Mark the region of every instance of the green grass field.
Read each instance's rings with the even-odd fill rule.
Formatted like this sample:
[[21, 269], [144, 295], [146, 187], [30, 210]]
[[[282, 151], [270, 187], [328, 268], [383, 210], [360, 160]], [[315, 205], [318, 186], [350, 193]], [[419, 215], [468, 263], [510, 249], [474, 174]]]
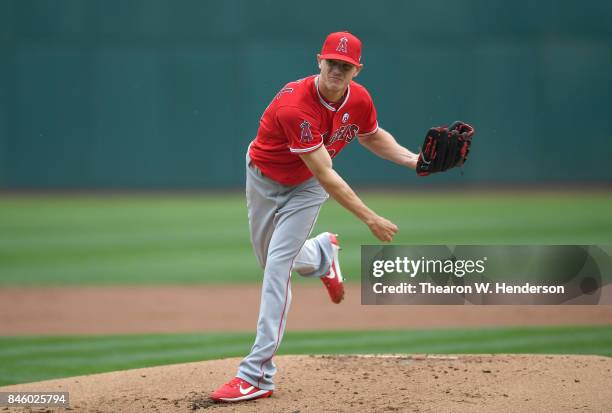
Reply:
[[[252, 333], [203, 333], [197, 334], [54, 337], [0, 337], [0, 385], [4, 385], [70, 376], [176, 363], [243, 356], [248, 352], [253, 340]], [[386, 353], [462, 353], [466, 354], [523, 353], [568, 354], [592, 354], [612, 356], [612, 326], [596, 327], [558, 327], [397, 331], [287, 332], [279, 354], [357, 354]]]
[[[6, 196], [0, 197], [0, 287], [13, 286], [100, 284], [221, 283], [260, 282], [261, 276], [249, 243], [245, 203], [242, 194], [147, 196]], [[394, 244], [612, 244], [612, 194], [576, 192], [472, 193], [366, 193], [361, 195], [373, 209], [397, 223], [401, 227]], [[245, 355], [252, 344], [253, 332], [151, 335], [43, 337], [0, 337], [0, 385], [132, 368]], [[596, 327], [560, 327], [362, 332], [287, 332], [279, 354], [354, 353], [562, 353], [612, 355], [612, 326]], [[378, 244], [364, 225], [330, 200], [321, 213], [315, 232], [329, 230], [340, 233], [343, 246], [343, 273], [352, 275], [353, 283], [359, 280], [360, 244]]]
[[[244, 198], [242, 194], [167, 196], [3, 196], [0, 200], [0, 285], [105, 284], [207, 283], [260, 282], [261, 274], [250, 246]], [[489, 193], [413, 193], [406, 191], [394, 193], [365, 193], [361, 196], [375, 210], [398, 224], [401, 230], [393, 241], [397, 244], [612, 244], [612, 194], [576, 192], [564, 194], [559, 192]], [[361, 222], [330, 200], [323, 209], [314, 233], [329, 230], [339, 233], [343, 244], [343, 271], [355, 280], [359, 278], [359, 245], [379, 243]]]

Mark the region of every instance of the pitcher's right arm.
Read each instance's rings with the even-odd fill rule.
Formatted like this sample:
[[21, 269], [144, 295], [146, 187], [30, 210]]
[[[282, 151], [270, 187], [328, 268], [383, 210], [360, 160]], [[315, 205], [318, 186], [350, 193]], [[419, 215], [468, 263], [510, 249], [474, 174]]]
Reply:
[[380, 216], [368, 207], [364, 203], [338, 173], [332, 168], [332, 160], [329, 154], [323, 145], [312, 152], [299, 155], [300, 157], [322, 186], [337, 202], [352, 213], [369, 227], [370, 231], [380, 240], [384, 242], [390, 242], [399, 228], [393, 223], [385, 218]]

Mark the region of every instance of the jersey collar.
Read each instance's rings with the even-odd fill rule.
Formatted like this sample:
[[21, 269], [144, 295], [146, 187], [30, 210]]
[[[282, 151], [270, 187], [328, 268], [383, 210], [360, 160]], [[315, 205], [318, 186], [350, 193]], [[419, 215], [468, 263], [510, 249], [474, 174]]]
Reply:
[[333, 112], [340, 111], [341, 108], [345, 105], [349, 98], [350, 94], [350, 84], [349, 84], [345, 98], [341, 105], [336, 109], [327, 103], [320, 94], [318, 87], [318, 84], [319, 76], [317, 75], [314, 80], [314, 83], [316, 92], [321, 104], [329, 110]]

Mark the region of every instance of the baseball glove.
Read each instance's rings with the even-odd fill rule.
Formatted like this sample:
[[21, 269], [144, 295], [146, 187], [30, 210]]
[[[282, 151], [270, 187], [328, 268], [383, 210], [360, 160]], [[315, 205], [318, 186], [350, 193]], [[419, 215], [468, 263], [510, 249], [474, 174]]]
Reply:
[[473, 126], [460, 121], [456, 121], [447, 128], [441, 127], [431, 128], [428, 132], [425, 138], [422, 150], [417, 161], [416, 171], [419, 176], [426, 176], [432, 173], [444, 171], [451, 168], [461, 166], [466, 162], [474, 132]]

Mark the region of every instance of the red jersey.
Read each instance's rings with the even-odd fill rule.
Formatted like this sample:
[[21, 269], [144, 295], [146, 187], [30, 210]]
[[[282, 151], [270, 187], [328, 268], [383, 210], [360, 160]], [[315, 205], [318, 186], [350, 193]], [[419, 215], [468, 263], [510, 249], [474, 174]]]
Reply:
[[289, 83], [282, 88], [263, 113], [256, 138], [251, 143], [249, 153], [252, 162], [268, 177], [282, 184], [295, 185], [309, 179], [313, 175], [298, 155], [314, 151], [323, 144], [333, 159], [340, 151], [358, 135], [367, 135], [375, 133], [378, 129], [376, 110], [370, 95], [363, 86], [351, 81], [344, 99], [336, 108], [325, 101], [318, 91], [318, 76], [314, 75], [297, 81]]

